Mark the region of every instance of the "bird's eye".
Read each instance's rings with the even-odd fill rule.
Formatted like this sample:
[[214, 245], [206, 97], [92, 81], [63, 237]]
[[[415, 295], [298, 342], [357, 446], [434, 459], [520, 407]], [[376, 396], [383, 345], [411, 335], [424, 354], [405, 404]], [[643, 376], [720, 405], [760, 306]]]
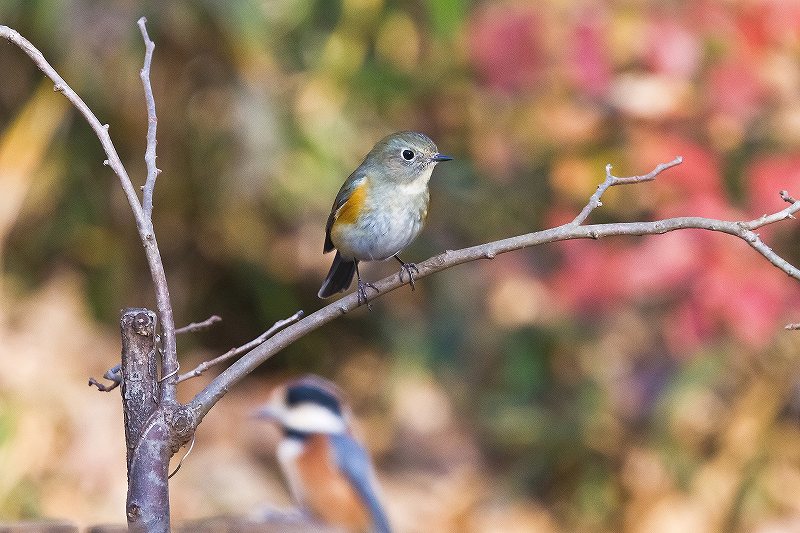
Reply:
[[415, 157], [415, 153], [411, 150], [410, 149], [406, 149], [402, 151], [402, 156], [405, 160], [409, 161], [413, 159]]

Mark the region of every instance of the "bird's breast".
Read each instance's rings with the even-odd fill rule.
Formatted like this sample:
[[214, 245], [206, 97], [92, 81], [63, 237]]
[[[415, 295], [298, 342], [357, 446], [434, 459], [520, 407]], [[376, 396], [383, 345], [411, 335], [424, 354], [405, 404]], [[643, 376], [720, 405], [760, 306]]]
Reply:
[[371, 522], [371, 518], [368, 509], [353, 486], [336, 464], [330, 442], [326, 435], [313, 435], [306, 440], [303, 450], [295, 459], [296, 471], [300, 482], [305, 488], [300, 503], [327, 524], [359, 530], [366, 530]]
[[379, 185], [371, 184], [366, 190], [359, 216], [347, 222], [341, 216], [332, 227], [331, 238], [337, 249], [346, 257], [361, 260], [381, 260], [389, 258], [398, 253], [411, 243], [422, 229], [427, 215], [429, 200], [429, 192], [426, 182], [399, 185], [395, 184]]

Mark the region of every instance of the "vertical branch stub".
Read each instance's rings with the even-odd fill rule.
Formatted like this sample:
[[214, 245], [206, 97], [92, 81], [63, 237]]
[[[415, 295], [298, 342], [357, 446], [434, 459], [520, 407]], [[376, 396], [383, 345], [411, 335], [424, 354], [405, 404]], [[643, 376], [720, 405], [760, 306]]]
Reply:
[[165, 414], [172, 406], [161, 401], [158, 377], [157, 322], [156, 314], [148, 309], [128, 308], [122, 312], [121, 320], [122, 350], [122, 390], [128, 473], [128, 492], [126, 502], [126, 514], [129, 530], [135, 533], [166, 533], [170, 531], [168, 483], [167, 479], [169, 460], [171, 456], [171, 439], [172, 431], [165, 419]]
[[156, 314], [149, 310], [138, 308], [128, 308], [123, 311], [120, 323], [122, 342], [122, 393], [127, 455], [127, 463], [130, 470], [132, 454], [140, 439], [144, 428], [158, 407], [158, 380], [156, 360]]

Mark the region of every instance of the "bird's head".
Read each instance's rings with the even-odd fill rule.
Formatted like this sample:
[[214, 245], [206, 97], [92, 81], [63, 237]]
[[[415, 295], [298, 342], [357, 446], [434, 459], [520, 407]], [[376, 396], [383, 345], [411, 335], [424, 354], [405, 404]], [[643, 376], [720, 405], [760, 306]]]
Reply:
[[306, 376], [280, 387], [273, 392], [268, 403], [254, 413], [256, 417], [273, 421], [281, 426], [287, 435], [302, 437], [315, 434], [339, 434], [348, 432], [348, 425], [337, 388], [333, 383], [318, 376]]
[[381, 175], [393, 180], [403, 183], [411, 183], [424, 174], [430, 177], [430, 172], [437, 163], [451, 160], [451, 157], [439, 153], [436, 145], [429, 137], [421, 133], [410, 131], [392, 133], [376, 144], [366, 157], [362, 165], [369, 175]]

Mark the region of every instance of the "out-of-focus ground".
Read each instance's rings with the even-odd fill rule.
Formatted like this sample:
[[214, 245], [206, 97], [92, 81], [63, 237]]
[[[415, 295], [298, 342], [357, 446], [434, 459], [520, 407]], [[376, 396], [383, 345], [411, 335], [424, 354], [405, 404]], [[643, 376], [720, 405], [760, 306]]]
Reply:
[[[792, 1], [613, 2], [321, 1], [166, 2], [156, 8], [125, 0], [0, 2], [0, 20], [31, 39], [109, 128], [117, 148], [137, 184], [143, 183], [146, 116], [138, 74], [144, 51], [135, 21], [144, 14], [156, 47], [152, 75], [159, 116], [155, 223], [180, 325], [220, 313], [222, 324], [178, 340], [184, 370], [255, 337], [278, 319], [324, 305], [315, 296], [331, 259], [321, 254], [325, 219], [339, 185], [379, 137], [404, 128], [424, 131], [457, 160], [435, 170], [428, 227], [403, 257], [408, 260], [561, 223], [580, 211], [611, 162], [617, 175], [641, 174], [680, 153], [686, 162], [649, 183], [609, 191], [592, 222], [633, 221], [685, 215], [746, 219], [782, 209], [781, 188], [800, 196], [800, 3]], [[248, 417], [278, 381], [313, 371], [337, 381], [351, 401], [366, 443], [375, 457], [389, 515], [399, 531], [783, 532], [800, 530], [800, 333], [783, 330], [783, 324], [800, 320], [800, 285], [731, 236], [688, 231], [647, 238], [573, 242], [527, 250], [446, 271], [326, 326], [279, 354], [227, 395], [202, 423], [193, 452], [170, 485], [175, 520], [256, 513], [291, 506], [273, 457], [277, 431]], [[122, 192], [89, 128], [18, 49], [0, 42], [0, 519], [65, 518], [84, 525], [124, 521], [125, 467], [120, 398], [88, 388], [87, 376], [98, 377], [119, 359], [118, 312], [125, 306], [154, 306], [146, 265]], [[794, 264], [800, 263], [796, 221], [761, 228], [763, 239]], [[389, 263], [364, 267], [370, 280], [395, 271]], [[205, 377], [181, 385], [183, 400], [208, 381]]]

